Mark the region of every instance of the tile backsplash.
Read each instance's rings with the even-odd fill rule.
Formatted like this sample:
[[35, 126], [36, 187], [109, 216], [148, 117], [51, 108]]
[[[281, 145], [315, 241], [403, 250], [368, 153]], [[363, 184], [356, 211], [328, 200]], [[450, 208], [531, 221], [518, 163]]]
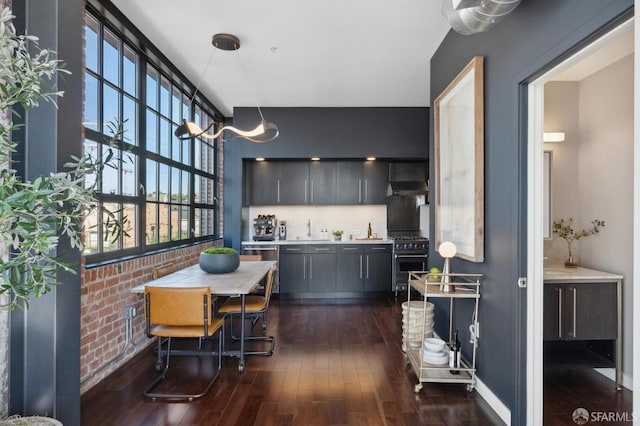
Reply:
[[330, 238], [332, 238], [331, 232], [335, 230], [344, 230], [343, 239], [367, 237], [367, 226], [370, 222], [374, 236], [386, 238], [386, 205], [368, 205], [358, 206], [272, 206], [248, 207], [248, 220], [243, 225], [243, 240], [251, 240], [254, 234], [252, 220], [259, 215], [275, 215], [278, 222], [285, 221], [287, 225], [287, 240], [307, 239], [307, 220], [311, 224], [311, 239], [322, 239], [321, 229], [326, 229]]

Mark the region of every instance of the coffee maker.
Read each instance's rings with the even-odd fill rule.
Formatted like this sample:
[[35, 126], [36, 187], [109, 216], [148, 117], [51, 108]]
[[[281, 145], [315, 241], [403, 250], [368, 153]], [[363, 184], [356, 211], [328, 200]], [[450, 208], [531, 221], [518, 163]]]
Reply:
[[277, 222], [275, 216], [276, 215], [258, 215], [258, 217], [253, 220], [254, 232], [253, 241], [273, 241]]
[[281, 240], [286, 240], [287, 230], [285, 221], [280, 221], [278, 227], [278, 239]]

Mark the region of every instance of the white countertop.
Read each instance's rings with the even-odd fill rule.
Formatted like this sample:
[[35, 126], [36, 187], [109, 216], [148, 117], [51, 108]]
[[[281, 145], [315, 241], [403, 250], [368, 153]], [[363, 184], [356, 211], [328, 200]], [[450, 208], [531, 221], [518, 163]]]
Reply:
[[601, 271], [580, 267], [571, 268], [560, 265], [554, 266], [544, 266], [544, 282], [580, 282], [615, 281], [624, 279], [622, 275]]
[[276, 245], [309, 244], [392, 244], [394, 240], [386, 239], [355, 239], [351, 240], [342, 238], [344, 239], [337, 241], [332, 239], [328, 240], [316, 240], [312, 239], [288, 240], [260, 241], [242, 241], [241, 245]]

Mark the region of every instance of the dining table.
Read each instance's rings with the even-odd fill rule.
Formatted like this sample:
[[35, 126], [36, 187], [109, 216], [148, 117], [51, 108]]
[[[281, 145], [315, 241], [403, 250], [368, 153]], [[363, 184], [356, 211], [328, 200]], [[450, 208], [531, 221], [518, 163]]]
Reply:
[[132, 293], [144, 294], [146, 286], [187, 288], [209, 286], [213, 296], [241, 297], [241, 324], [240, 351], [225, 350], [223, 355], [230, 356], [237, 356], [239, 360], [239, 371], [243, 373], [245, 365], [245, 301], [246, 295], [257, 289], [271, 268], [275, 265], [277, 261], [240, 261], [239, 267], [233, 272], [218, 274], [204, 272], [197, 263], [196, 264], [131, 288]]

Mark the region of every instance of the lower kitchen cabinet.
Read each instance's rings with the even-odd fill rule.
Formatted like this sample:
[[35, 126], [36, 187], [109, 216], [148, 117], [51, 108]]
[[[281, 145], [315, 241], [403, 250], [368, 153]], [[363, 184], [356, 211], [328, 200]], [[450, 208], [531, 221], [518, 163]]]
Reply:
[[365, 245], [365, 263], [366, 261], [364, 289], [367, 292], [379, 292], [391, 290], [392, 263], [392, 249], [391, 245]]
[[320, 294], [324, 297], [328, 297], [330, 293], [336, 293], [336, 255], [335, 246], [330, 244], [321, 245], [289, 245], [281, 247], [279, 263], [280, 273], [280, 294], [312, 297], [313, 294]]
[[544, 267], [544, 291], [543, 340], [564, 347], [573, 345], [577, 341], [614, 341], [614, 354], [616, 388], [620, 388], [622, 380], [621, 366], [622, 338], [621, 328], [622, 324], [621, 302], [622, 292], [622, 275], [580, 267], [574, 268], [556, 267]]
[[372, 245], [368, 244], [355, 244], [343, 245], [335, 245], [336, 259], [336, 270], [334, 290], [339, 297], [341, 293], [351, 293], [355, 295], [359, 293], [374, 292], [387, 292], [391, 290], [392, 249], [391, 245], [387, 244]]
[[336, 291], [341, 292], [360, 292], [364, 291], [364, 250], [363, 245], [342, 245], [337, 247], [337, 258]]

